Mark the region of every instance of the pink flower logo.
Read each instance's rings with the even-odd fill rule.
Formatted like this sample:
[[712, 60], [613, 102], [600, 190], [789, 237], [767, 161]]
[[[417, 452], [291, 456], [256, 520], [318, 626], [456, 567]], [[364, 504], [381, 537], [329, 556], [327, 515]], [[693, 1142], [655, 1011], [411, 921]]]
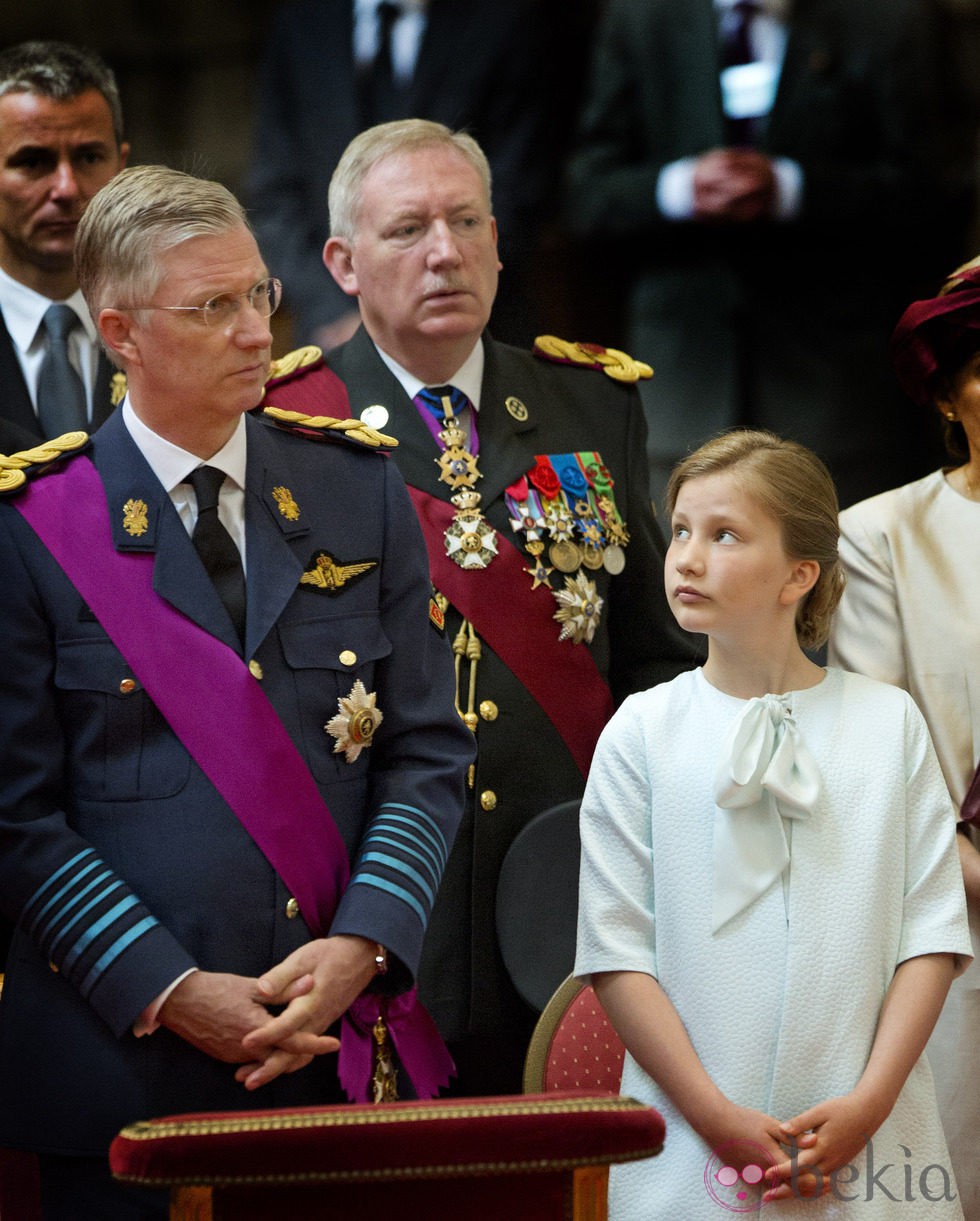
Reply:
[[770, 1154], [755, 1142], [742, 1139], [729, 1142], [713, 1151], [705, 1167], [704, 1182], [709, 1196], [719, 1205], [729, 1211], [737, 1213], [752, 1213], [758, 1210], [761, 1197], [768, 1186], [764, 1180], [765, 1172], [776, 1164]]

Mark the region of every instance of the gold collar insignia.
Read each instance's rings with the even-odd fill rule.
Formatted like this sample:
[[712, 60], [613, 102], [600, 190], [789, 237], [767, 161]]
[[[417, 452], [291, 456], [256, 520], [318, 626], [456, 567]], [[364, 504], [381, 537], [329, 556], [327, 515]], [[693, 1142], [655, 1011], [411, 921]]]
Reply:
[[278, 506], [280, 514], [289, 521], [297, 521], [300, 516], [300, 510], [289, 489], [283, 486], [277, 486], [272, 489], [272, 495]]
[[148, 528], [148, 506], [143, 500], [135, 499], [128, 499], [123, 506], [123, 528], [131, 537], [139, 537], [145, 534]]

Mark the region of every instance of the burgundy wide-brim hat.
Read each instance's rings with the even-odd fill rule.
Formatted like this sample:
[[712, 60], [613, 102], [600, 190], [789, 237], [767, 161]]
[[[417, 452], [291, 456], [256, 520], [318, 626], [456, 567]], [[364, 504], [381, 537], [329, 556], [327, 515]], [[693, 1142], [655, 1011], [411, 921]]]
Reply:
[[934, 375], [942, 366], [945, 353], [967, 331], [980, 331], [980, 258], [955, 271], [937, 296], [914, 302], [905, 310], [892, 335], [891, 354], [894, 368], [904, 390], [915, 402], [927, 407], [933, 404]]

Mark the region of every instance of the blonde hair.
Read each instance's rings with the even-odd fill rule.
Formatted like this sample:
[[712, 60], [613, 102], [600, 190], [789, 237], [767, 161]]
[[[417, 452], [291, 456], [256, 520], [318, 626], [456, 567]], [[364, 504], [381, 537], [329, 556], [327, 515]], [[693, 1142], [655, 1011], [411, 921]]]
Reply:
[[465, 132], [454, 132], [442, 123], [419, 119], [407, 119], [380, 124], [365, 130], [350, 142], [337, 165], [330, 182], [328, 200], [331, 236], [354, 242], [358, 222], [364, 181], [371, 169], [387, 157], [434, 148], [445, 148], [455, 152], [476, 171], [484, 188], [488, 209], [492, 209], [491, 198], [491, 171], [486, 157], [476, 140]]
[[132, 308], [149, 300], [162, 278], [159, 255], [191, 238], [221, 234], [248, 224], [239, 201], [223, 186], [164, 166], [149, 165], [124, 169], [97, 192], [86, 209], [76, 231], [75, 262], [79, 285], [94, 319], [104, 307]]
[[832, 479], [824, 463], [808, 448], [765, 431], [741, 429], [727, 432], [712, 439], [679, 463], [671, 473], [665, 497], [668, 516], [672, 516], [681, 487], [689, 480], [725, 471], [732, 473], [744, 491], [755, 499], [780, 525], [784, 547], [790, 558], [815, 560], [820, 566], [819, 578], [797, 607], [796, 626], [800, 646], [810, 650], [827, 642], [832, 618], [844, 588], [844, 573], [838, 552], [839, 534], [837, 493]]

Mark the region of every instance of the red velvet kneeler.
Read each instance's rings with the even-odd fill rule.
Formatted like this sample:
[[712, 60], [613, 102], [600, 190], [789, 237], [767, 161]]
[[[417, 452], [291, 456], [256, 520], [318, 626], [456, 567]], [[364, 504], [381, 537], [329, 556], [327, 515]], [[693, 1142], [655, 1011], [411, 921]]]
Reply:
[[132, 1124], [116, 1137], [110, 1151], [110, 1166], [117, 1179], [146, 1187], [171, 1187], [171, 1218], [183, 1221], [345, 1221], [361, 1215], [476, 1221], [605, 1221], [608, 1165], [655, 1155], [662, 1147], [665, 1123], [657, 1112], [633, 1100], [592, 1091], [497, 1097], [173, 1116]]

